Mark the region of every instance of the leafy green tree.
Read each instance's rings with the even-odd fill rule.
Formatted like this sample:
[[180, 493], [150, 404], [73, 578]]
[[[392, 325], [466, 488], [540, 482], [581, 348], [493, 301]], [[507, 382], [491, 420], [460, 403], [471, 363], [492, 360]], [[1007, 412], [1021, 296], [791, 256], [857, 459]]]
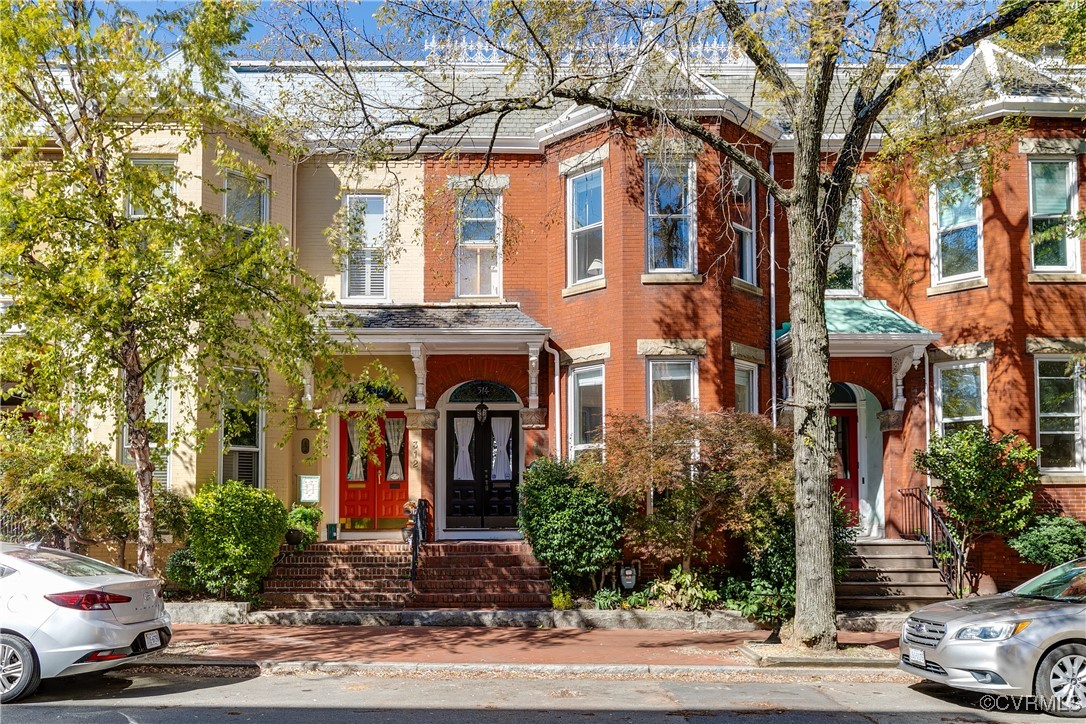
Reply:
[[[834, 442], [828, 411], [830, 382], [824, 301], [830, 253], [840, 220], [875, 129], [894, 127], [893, 116], [913, 126], [892, 128], [915, 138], [932, 132], [928, 121], [947, 116], [938, 100], [960, 109], [963, 99], [946, 92], [946, 74], [934, 67], [975, 43], [1010, 28], [1045, 0], [1013, 0], [997, 11], [968, 0], [861, 3], [833, 0], [744, 3], [734, 0], [655, 4], [608, 0], [497, 0], [489, 3], [433, 0], [384, 2], [379, 14], [385, 27], [375, 33], [352, 22], [347, 2], [272, 4], [269, 43], [282, 58], [307, 62], [309, 74], [289, 92], [289, 116], [331, 148], [364, 162], [403, 159], [432, 148], [456, 150], [463, 137], [499, 137], [504, 123], [525, 111], [558, 113], [571, 105], [597, 108], [637, 135], [656, 133], [663, 154], [674, 140], [691, 141], [730, 171], [745, 173], [769, 193], [787, 222], [789, 239], [788, 279], [792, 348], [796, 543], [798, 552], [796, 642], [824, 649], [835, 646], [831, 477]], [[789, 183], [781, 184], [754, 150], [762, 146], [755, 132], [734, 132], [718, 120], [736, 111], [674, 60], [697, 59], [701, 42], [724, 39], [755, 70], [750, 95], [771, 105], [793, 148]], [[376, 99], [359, 58], [375, 58], [403, 74], [403, 93]], [[505, 71], [482, 84], [469, 72], [460, 74], [455, 65], [476, 51]], [[717, 240], [726, 251], [735, 247], [724, 224]], [[705, 192], [714, 198], [731, 193], [724, 182]], [[426, 63], [417, 62], [419, 47], [430, 42]], [[800, 73], [788, 66], [794, 60], [805, 64]], [[931, 143], [946, 155], [951, 144]], [[746, 117], [757, 129], [765, 118]]]
[[932, 488], [932, 495], [940, 504], [949, 524], [961, 547], [964, 558], [963, 569], [967, 569], [969, 559], [979, 538], [990, 533], [1010, 538], [1021, 532], [1034, 516], [1034, 497], [1040, 485], [1037, 463], [1039, 452], [1014, 432], [994, 438], [992, 428], [970, 425], [943, 436], [932, 436], [927, 449], [914, 451], [914, 468], [940, 482]]
[[635, 540], [656, 555], [681, 563], [682, 572], [690, 572], [695, 558], [703, 554], [722, 533], [743, 533], [750, 522], [746, 504], [764, 494], [787, 506], [791, 501], [789, 441], [766, 417], [727, 410], [705, 413], [683, 403], [671, 403], [658, 407], [651, 418], [634, 415], [612, 415], [608, 417], [606, 455], [585, 459], [586, 474], [606, 491], [641, 511], [629, 519]]
[[[301, 391], [310, 380], [313, 400], [332, 400], [345, 379], [325, 317], [317, 312], [325, 297], [318, 283], [300, 268], [282, 229], [242, 210], [228, 217], [208, 212], [201, 201], [224, 191], [222, 181], [189, 175], [176, 165], [133, 158], [149, 146], [170, 155], [199, 154], [220, 172], [236, 171], [231, 184], [243, 210], [258, 207], [256, 166], [229, 149], [232, 140], [272, 157], [271, 138], [233, 82], [225, 59], [246, 36], [251, 5], [233, 0], [206, 0], [141, 15], [112, 1], [63, 0], [44, 2], [0, 2], [0, 145], [5, 151], [0, 177], [0, 295], [12, 299], [3, 314], [3, 327], [15, 331], [0, 338], [0, 376], [34, 413], [81, 436], [95, 415], [127, 433], [128, 451], [135, 464], [139, 504], [138, 571], [152, 574], [154, 545], [153, 446], [166, 446], [165, 427], [149, 421], [147, 396], [180, 384], [195, 408], [217, 412], [221, 407], [251, 415], [259, 408], [282, 410], [285, 421], [303, 412]], [[209, 430], [191, 413], [176, 426], [177, 433], [201, 439]], [[291, 393], [274, 398], [268, 388], [273, 373], [284, 380]]]

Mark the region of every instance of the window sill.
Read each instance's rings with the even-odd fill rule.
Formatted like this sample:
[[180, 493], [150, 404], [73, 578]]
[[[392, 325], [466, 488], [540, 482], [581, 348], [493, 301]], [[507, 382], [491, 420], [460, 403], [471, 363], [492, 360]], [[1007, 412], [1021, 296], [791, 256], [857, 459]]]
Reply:
[[988, 283], [987, 278], [978, 278], [938, 284], [927, 289], [926, 293], [928, 297], [987, 287]]
[[862, 293], [854, 290], [835, 290], [827, 289], [824, 296], [828, 299], [860, 299], [864, 298]]
[[1029, 283], [1086, 283], [1086, 274], [1067, 272], [1031, 272], [1027, 278]]
[[585, 293], [605, 288], [606, 286], [606, 278], [599, 278], [569, 286], [563, 289], [561, 293], [563, 298], [574, 296]]
[[376, 305], [391, 304], [392, 300], [388, 297], [350, 297], [346, 298], [340, 298], [338, 301], [341, 306], [351, 307], [372, 306]]
[[734, 288], [759, 297], [764, 297], [764, 292], [760, 287], [737, 277], [733, 277], [731, 283]]
[[641, 275], [641, 283], [646, 285], [651, 284], [701, 284], [704, 280], [704, 275], [702, 274], [687, 272], [655, 272], [653, 273], [646, 273]]
[[1080, 472], [1071, 471], [1067, 472], [1045, 472], [1042, 470], [1040, 476], [1040, 483], [1048, 485], [1086, 485], [1086, 476]]

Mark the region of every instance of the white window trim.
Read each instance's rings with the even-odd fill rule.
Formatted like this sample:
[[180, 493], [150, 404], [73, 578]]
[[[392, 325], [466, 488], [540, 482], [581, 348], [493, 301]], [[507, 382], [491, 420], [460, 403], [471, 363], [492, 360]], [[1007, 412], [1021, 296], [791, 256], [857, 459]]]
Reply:
[[[978, 170], [964, 172], [954, 177], [954, 179], [972, 172], [977, 195], [975, 206], [975, 221], [977, 232], [977, 271], [942, 277], [941, 271], [940, 216], [939, 212], [938, 183], [933, 183], [929, 190], [929, 242], [932, 286], [955, 283], [960, 281], [985, 279], [984, 244], [983, 228], [984, 224], [983, 211], [984, 202]], [[966, 228], [966, 224], [949, 227], [947, 229]]]
[[[645, 159], [644, 169], [645, 189], [644, 211], [645, 219], [645, 265], [646, 273], [651, 274], [697, 273], [697, 209], [696, 162], [689, 158], [679, 158], [672, 161], [665, 161], [651, 156]], [[670, 165], [686, 164], [686, 213], [678, 216], [685, 216], [687, 220], [687, 254], [689, 262], [686, 267], [654, 268], [651, 263], [652, 233], [652, 219], [657, 218], [669, 218], [673, 215], [653, 214], [650, 193], [651, 166], [656, 165]]]
[[[751, 383], [748, 391], [750, 406], [750, 412], [753, 414], [758, 414], [760, 410], [759, 401], [759, 374], [758, 365], [738, 359], [733, 359], [735, 371], [746, 370], [751, 372]], [[733, 390], [735, 380], [733, 372]], [[738, 409], [738, 405], [734, 409]]]
[[[176, 199], [178, 194], [177, 171], [177, 157], [169, 156], [133, 156], [130, 160], [133, 165], [160, 166], [164, 166], [168, 165], [172, 167], [174, 173], [169, 190], [172, 199]], [[135, 214], [133, 210], [131, 195], [126, 195], [125, 204], [125, 216], [132, 219], [138, 219], [147, 218], [147, 214]]]
[[[350, 295], [349, 290], [349, 281], [351, 260], [349, 253], [344, 261], [341, 277], [341, 301], [348, 302], [386, 302], [391, 300], [389, 278], [388, 257], [382, 259], [384, 295]], [[350, 198], [382, 198], [384, 203], [383, 226], [383, 233], [387, 233], [390, 222], [389, 207], [389, 194], [376, 191], [354, 191], [343, 194], [343, 203], [344, 213], [349, 213]], [[380, 249], [385, 247], [385, 240], [381, 239], [381, 243], [367, 248]]]
[[[826, 297], [843, 297], [852, 298], [863, 297], [864, 291], [863, 272], [864, 250], [863, 246], [862, 199], [859, 191], [855, 191], [846, 198], [852, 207], [851, 211], [854, 215], [853, 230], [854, 234], [853, 241], [849, 243], [853, 250], [853, 284], [851, 289], [827, 289], [825, 293]], [[836, 241], [834, 246], [847, 242]]]
[[[1076, 465], [1072, 467], [1057, 468], [1040, 466], [1041, 472], [1045, 474], [1066, 475], [1080, 475], [1086, 472], [1086, 379], [1079, 377], [1071, 377], [1075, 382], [1076, 404], [1079, 413], [1078, 417], [1079, 433], [1076, 441]], [[1054, 361], [1068, 363], [1072, 360], [1072, 355], [1035, 355], [1034, 367], [1035, 415], [1035, 438], [1036, 446], [1040, 448], [1041, 434], [1040, 385], [1040, 375], [1039, 366], [1041, 362]], [[1043, 461], [1043, 452], [1041, 457]]]
[[[258, 442], [257, 447], [230, 445], [230, 451], [256, 451], [258, 455], [257, 476], [257, 488], [262, 490], [265, 486], [265, 473], [267, 458], [267, 453], [265, 429], [265, 411], [262, 406], [257, 412]], [[223, 465], [225, 453], [225, 432], [222, 409], [220, 409], [219, 415], [217, 480], [223, 483]]]
[[[604, 444], [602, 440], [605, 436], [606, 420], [606, 370], [604, 364], [588, 364], [570, 368], [567, 376], [569, 409], [568, 414], [568, 452], [570, 460], [574, 459], [577, 453], [586, 450], [603, 448]], [[597, 369], [601, 371], [601, 442], [582, 444], [576, 444], [576, 440], [578, 405], [580, 401], [576, 386], [577, 377], [584, 372]]]
[[[500, 188], [485, 192], [494, 198], [494, 211], [495, 237], [492, 244], [464, 244], [459, 237], [461, 220], [460, 215], [462, 208], [458, 199], [456, 226], [457, 239], [454, 254], [455, 294], [457, 298], [470, 299], [499, 299], [503, 298], [504, 280], [503, 274], [504, 218], [503, 212], [504, 194]], [[493, 248], [495, 252], [497, 271], [494, 294], [466, 294], [461, 289], [459, 266], [460, 260], [459, 253], [460, 249], [483, 250]]]
[[697, 409], [699, 405], [698, 382], [698, 357], [682, 356], [654, 356], [646, 358], [646, 401], [650, 420], [656, 406], [654, 401], [652, 388], [653, 380], [653, 365], [660, 363], [687, 363], [691, 370], [691, 397], [690, 404]]
[[[757, 234], [757, 188], [754, 178], [749, 174], [742, 172], [735, 172], [732, 179], [732, 188], [734, 189], [738, 178], [749, 178], [751, 191], [750, 216], [752, 227], [748, 228], [731, 219], [730, 224], [737, 240], [736, 253], [736, 260], [734, 277], [753, 285], [758, 285], [757, 252], [758, 245]], [[750, 246], [749, 252], [746, 256], [749, 261], [750, 269], [740, 269], [740, 263], [743, 257], [741, 248], [743, 233], [749, 234]], [[749, 278], [745, 275], [749, 271]]]
[[935, 430], [939, 435], [943, 434], [943, 422], [961, 422], [972, 418], [963, 418], [951, 420], [944, 420], [942, 410], [942, 397], [941, 378], [943, 370], [975, 366], [980, 366], [981, 417], [981, 424], [986, 427], [989, 425], [988, 388], [987, 371], [987, 360], [982, 358], [933, 364], [934, 375], [933, 373], [934, 420]]
[[[605, 193], [602, 166], [597, 165], [567, 176], [566, 181], [567, 270], [567, 286], [571, 288], [579, 285], [601, 283], [606, 279], [605, 246], [606, 242], [604, 228]], [[594, 173], [600, 173], [600, 198], [601, 210], [599, 223], [574, 229], [574, 204], [573, 185], [576, 180]], [[575, 279], [576, 260], [575, 256], [574, 237], [575, 231], [582, 231], [598, 227], [600, 228], [600, 235], [601, 239], [600, 260], [603, 267], [600, 274], [579, 280]]]
[[[1073, 232], [1078, 212], [1078, 183], [1077, 160], [1075, 156], [1056, 155], [1046, 156], [1032, 156], [1027, 159], [1028, 180], [1027, 193], [1027, 200], [1029, 211], [1027, 234], [1030, 255], [1031, 271], [1038, 273], [1078, 273], [1080, 268], [1079, 249], [1082, 241]], [[1034, 246], [1032, 242], [1032, 227], [1034, 218], [1033, 205], [1033, 169], [1035, 163], [1061, 163], [1069, 166], [1068, 182], [1069, 210], [1067, 218], [1068, 222], [1065, 244], [1068, 264], [1064, 266], [1037, 266], [1033, 258]]]
[[[262, 195], [262, 217], [261, 224], [268, 224], [270, 221], [270, 178], [265, 175], [256, 175], [256, 181], [264, 185], [264, 191]], [[225, 173], [225, 190], [229, 190], [231, 178], [240, 179], [247, 184], [248, 180], [245, 175], [234, 171], [227, 170]], [[223, 217], [229, 219], [228, 212], [228, 194], [223, 192]], [[250, 227], [239, 227], [250, 232], [254, 230]]]

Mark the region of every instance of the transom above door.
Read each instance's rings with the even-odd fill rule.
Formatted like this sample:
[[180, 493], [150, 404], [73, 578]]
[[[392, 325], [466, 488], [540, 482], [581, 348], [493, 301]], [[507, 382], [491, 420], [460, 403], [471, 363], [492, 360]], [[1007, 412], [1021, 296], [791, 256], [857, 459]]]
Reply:
[[447, 411], [446, 416], [446, 529], [500, 530], [516, 528], [517, 506], [521, 456], [518, 411], [487, 410], [485, 414], [469, 411]]

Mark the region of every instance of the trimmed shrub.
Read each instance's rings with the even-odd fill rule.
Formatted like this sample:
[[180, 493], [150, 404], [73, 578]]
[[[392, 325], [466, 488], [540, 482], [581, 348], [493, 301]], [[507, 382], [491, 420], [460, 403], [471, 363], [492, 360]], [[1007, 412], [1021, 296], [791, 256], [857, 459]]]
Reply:
[[526, 471], [520, 486], [521, 501], [518, 526], [527, 541], [532, 545], [535, 556], [549, 568], [556, 588], [568, 590], [586, 577], [595, 577], [618, 561], [621, 554], [620, 541], [623, 535], [623, 523], [620, 508], [606, 494], [581, 478], [574, 464], [538, 458]]
[[1049, 568], [1082, 556], [1086, 556], [1086, 524], [1072, 517], [1051, 515], [1037, 518], [1023, 533], [1009, 540], [1009, 545], [1021, 555], [1024, 560]]
[[287, 528], [287, 511], [272, 492], [254, 488], [242, 482], [229, 480], [222, 483], [211, 483], [203, 487], [192, 500], [189, 545], [195, 560], [196, 578], [201, 588], [220, 597], [254, 601], [258, 596], [260, 582], [271, 569]]
[[193, 593], [200, 592], [201, 586], [197, 576], [195, 558], [191, 550], [187, 548], [183, 548], [173, 551], [168, 557], [164, 573], [168, 582], [185, 591]]

